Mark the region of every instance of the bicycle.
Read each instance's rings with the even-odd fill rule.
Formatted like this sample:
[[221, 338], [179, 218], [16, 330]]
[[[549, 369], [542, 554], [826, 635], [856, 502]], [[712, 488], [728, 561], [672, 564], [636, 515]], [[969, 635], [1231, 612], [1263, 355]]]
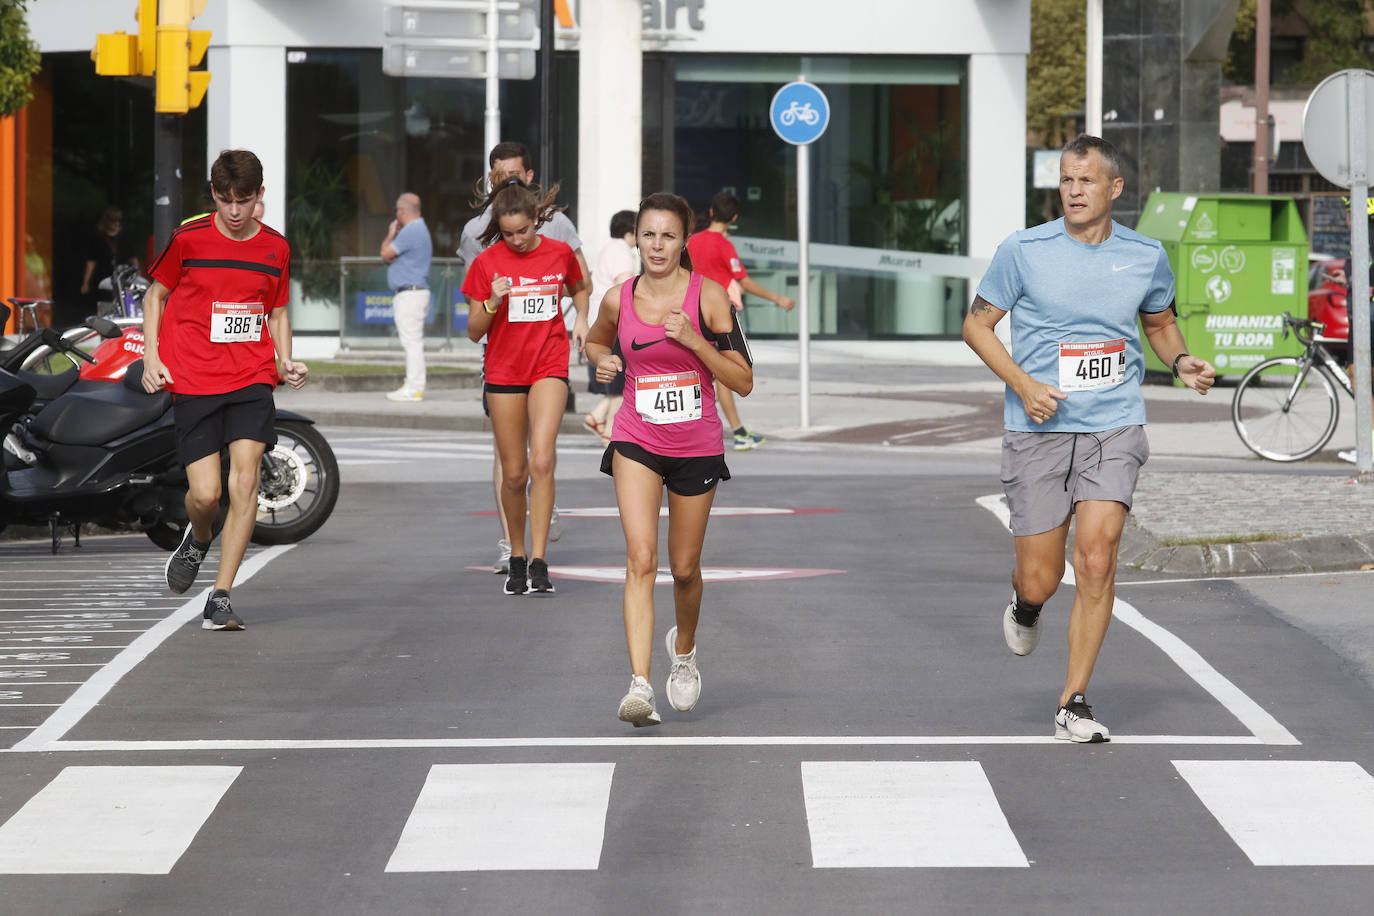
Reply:
[[1231, 411], [1233, 424], [1243, 443], [1260, 457], [1279, 462], [1291, 462], [1305, 459], [1318, 452], [1332, 438], [1339, 418], [1338, 386], [1354, 400], [1353, 386], [1345, 372], [1322, 342], [1323, 323], [1294, 318], [1286, 311], [1283, 315], [1283, 338], [1287, 337], [1290, 329], [1305, 351], [1300, 355], [1275, 357], [1259, 363], [1249, 370], [1237, 385]]

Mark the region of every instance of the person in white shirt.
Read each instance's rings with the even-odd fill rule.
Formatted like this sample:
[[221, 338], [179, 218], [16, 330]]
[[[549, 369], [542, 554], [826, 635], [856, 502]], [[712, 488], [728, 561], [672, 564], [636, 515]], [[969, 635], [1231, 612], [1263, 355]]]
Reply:
[[[598, 306], [606, 292], [636, 275], [638, 271], [637, 256], [634, 239], [636, 212], [631, 210], [621, 210], [613, 216], [610, 223], [610, 241], [602, 247], [591, 273], [592, 287], [589, 324], [595, 322]], [[583, 424], [589, 431], [599, 436], [604, 446], [610, 444], [615, 413], [621, 405], [625, 378], [623, 370], [609, 383], [599, 382], [596, 377], [596, 367], [589, 363], [589, 393], [603, 396], [584, 418]], [[613, 351], [618, 356], [618, 341]]]

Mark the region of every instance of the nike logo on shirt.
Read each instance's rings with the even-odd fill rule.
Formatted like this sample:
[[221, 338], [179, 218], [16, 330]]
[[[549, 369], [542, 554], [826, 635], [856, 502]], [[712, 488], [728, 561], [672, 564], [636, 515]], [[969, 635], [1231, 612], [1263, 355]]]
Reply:
[[631, 349], [638, 351], [658, 343], [663, 342], [667, 337], [649, 341], [650, 342], [642, 343], [636, 340], [632, 340]]
[[1119, 266], [1113, 264], [1112, 267], [1113, 272], [1118, 272], [1122, 270], [1135, 266], [1130, 264]]

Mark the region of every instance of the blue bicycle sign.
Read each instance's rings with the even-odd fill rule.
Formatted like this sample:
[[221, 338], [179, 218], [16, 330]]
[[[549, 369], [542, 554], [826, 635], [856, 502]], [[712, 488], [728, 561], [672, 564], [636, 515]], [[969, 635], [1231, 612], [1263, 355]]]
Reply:
[[775, 95], [770, 106], [770, 120], [777, 135], [786, 142], [795, 145], [804, 145], [813, 142], [823, 134], [828, 124], [830, 112], [827, 98], [819, 88], [805, 81], [798, 81], [782, 86]]

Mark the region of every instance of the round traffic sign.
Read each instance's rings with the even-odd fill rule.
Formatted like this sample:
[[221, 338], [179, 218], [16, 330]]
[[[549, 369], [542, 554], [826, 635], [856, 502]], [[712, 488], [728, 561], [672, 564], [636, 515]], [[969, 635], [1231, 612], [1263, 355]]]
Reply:
[[830, 113], [828, 101], [824, 93], [815, 85], [804, 81], [797, 81], [781, 87], [774, 96], [770, 106], [770, 120], [777, 135], [786, 142], [795, 145], [804, 145], [813, 142], [823, 134], [828, 124]]
[[1303, 146], [1312, 164], [1324, 178], [1341, 187], [1349, 188], [1352, 183], [1351, 152], [1351, 116], [1350, 105], [1352, 89], [1363, 89], [1363, 164], [1366, 175], [1374, 179], [1374, 93], [1374, 72], [1368, 70], [1348, 69], [1332, 74], [1319, 83], [1308, 98], [1303, 115]]

